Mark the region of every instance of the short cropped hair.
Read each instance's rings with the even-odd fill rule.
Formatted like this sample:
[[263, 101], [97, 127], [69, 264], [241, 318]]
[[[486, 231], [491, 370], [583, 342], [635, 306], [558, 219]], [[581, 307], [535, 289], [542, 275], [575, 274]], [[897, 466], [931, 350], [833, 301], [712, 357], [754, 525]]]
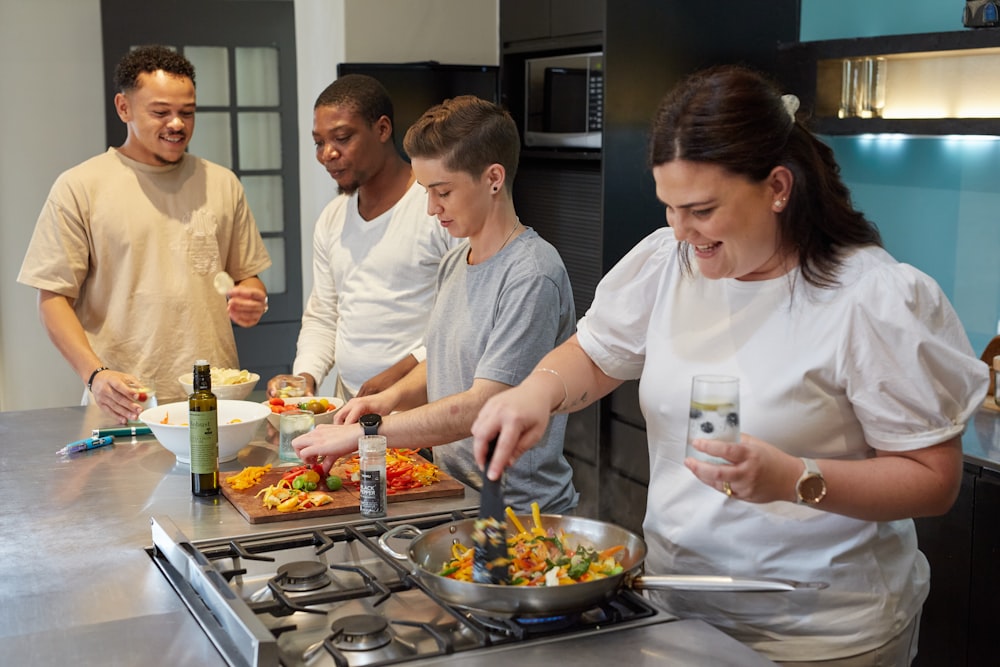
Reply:
[[314, 110], [321, 107], [333, 106], [350, 108], [367, 122], [371, 126], [382, 116], [386, 116], [394, 126], [394, 109], [389, 93], [378, 80], [370, 76], [358, 74], [348, 74], [338, 78], [320, 93], [314, 105]]
[[121, 93], [126, 93], [137, 88], [139, 75], [143, 73], [151, 73], [161, 70], [169, 74], [180, 77], [188, 77], [194, 84], [195, 78], [195, 69], [191, 62], [182, 55], [168, 47], [160, 45], [148, 45], [138, 47], [128, 52], [117, 64], [114, 75], [114, 84], [117, 91]]
[[490, 164], [499, 163], [506, 171], [505, 187], [511, 188], [517, 170], [520, 150], [520, 139], [515, 123], [508, 112], [496, 104], [470, 94], [449, 99], [429, 109], [408, 129], [403, 142], [405, 152], [411, 158], [442, 159], [445, 167], [451, 171], [464, 172], [478, 178]]

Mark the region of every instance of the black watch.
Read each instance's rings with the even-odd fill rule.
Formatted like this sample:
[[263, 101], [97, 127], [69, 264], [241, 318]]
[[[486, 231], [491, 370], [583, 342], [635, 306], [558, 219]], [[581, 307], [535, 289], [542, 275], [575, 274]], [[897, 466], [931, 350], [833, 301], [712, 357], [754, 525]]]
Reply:
[[360, 417], [359, 422], [363, 428], [366, 436], [378, 435], [378, 430], [382, 422], [382, 418], [380, 414], [370, 413]]

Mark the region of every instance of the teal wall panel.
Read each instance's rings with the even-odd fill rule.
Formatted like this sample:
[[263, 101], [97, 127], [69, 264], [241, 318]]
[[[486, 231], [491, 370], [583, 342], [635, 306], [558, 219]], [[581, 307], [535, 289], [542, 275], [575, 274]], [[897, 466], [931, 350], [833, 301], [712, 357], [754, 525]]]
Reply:
[[801, 0], [800, 38], [805, 41], [927, 32], [937, 32], [963, 29], [962, 20], [964, 0]]
[[[833, 147], [856, 206], [879, 226], [887, 249], [897, 258], [932, 276], [941, 286], [957, 310], [977, 355], [997, 332], [1000, 311], [1000, 137], [906, 137], [897, 135], [853, 136], [822, 137]], [[802, 0], [801, 39], [805, 41], [911, 33], [961, 31], [962, 0], [840, 0], [833, 2]]]

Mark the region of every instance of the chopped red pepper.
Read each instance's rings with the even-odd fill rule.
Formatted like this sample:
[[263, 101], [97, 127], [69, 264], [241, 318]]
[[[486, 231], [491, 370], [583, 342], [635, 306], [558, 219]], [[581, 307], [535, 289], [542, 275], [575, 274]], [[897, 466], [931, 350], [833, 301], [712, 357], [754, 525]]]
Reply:
[[289, 482], [289, 483], [293, 482], [296, 477], [303, 473], [312, 469], [310, 466], [304, 465], [300, 465], [302, 466], [297, 466], [290, 469], [283, 475], [281, 479]]

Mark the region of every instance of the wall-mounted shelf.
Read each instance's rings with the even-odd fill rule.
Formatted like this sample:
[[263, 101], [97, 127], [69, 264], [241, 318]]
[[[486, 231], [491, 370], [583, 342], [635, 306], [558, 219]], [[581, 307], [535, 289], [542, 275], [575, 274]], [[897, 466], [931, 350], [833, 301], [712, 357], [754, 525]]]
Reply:
[[[962, 31], [792, 43], [779, 45], [782, 80], [801, 97], [803, 108], [812, 114], [811, 126], [818, 133], [833, 135], [852, 135], [872, 133], [902, 133], [918, 135], [1000, 135], [1000, 27]], [[884, 57], [887, 64], [884, 118], [841, 117], [843, 60]]]

